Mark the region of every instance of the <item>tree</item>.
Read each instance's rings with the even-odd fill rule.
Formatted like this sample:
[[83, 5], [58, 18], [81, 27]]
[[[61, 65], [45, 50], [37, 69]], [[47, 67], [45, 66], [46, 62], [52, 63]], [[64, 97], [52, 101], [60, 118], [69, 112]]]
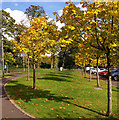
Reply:
[[1, 13], [2, 11], [2, 19], [1, 17], [2, 20], [0, 22], [2, 23], [0, 24], [1, 26], [0, 28], [2, 32], [2, 37], [5, 38], [8, 36], [11, 37], [13, 37], [14, 29], [15, 20], [10, 16], [10, 14], [3, 10], [0, 11]]
[[[56, 15], [56, 18], [58, 22], [60, 19], [61, 23], [64, 23], [65, 25], [62, 29], [61, 33], [60, 34], [60, 38], [59, 42], [61, 47], [59, 48], [61, 48], [63, 61], [62, 62], [62, 68], [64, 65], [64, 60], [66, 55], [72, 47], [78, 46], [77, 45], [78, 42], [79, 44], [82, 40], [82, 38], [80, 36], [84, 33], [80, 33], [79, 30], [84, 26], [82, 26], [80, 21], [83, 19], [82, 18], [78, 16], [83, 16], [83, 13], [85, 12], [82, 11], [73, 4], [68, 5], [70, 6], [65, 6], [65, 8], [63, 10], [63, 14], [60, 16], [55, 12], [52, 14]], [[76, 12], [75, 10], [76, 8]], [[76, 20], [75, 18], [76, 16]], [[77, 20], [81, 20], [79, 21]]]
[[6, 66], [7, 64], [7, 72], [8, 74], [8, 69], [9, 67], [8, 66], [12, 64], [13, 66], [13, 64], [15, 61], [15, 60], [12, 53], [10, 52], [6, 52], [4, 56], [5, 64]]
[[111, 56], [115, 57], [118, 53], [117, 51], [119, 44], [118, 40], [119, 32], [117, 32], [119, 29], [118, 23], [119, 17], [119, 2], [106, 2], [96, 3], [94, 2], [90, 3], [84, 2], [80, 2], [81, 5], [82, 3], [82, 7], [86, 7], [87, 9], [85, 12], [76, 7], [75, 5], [71, 3], [68, 7], [67, 5], [63, 10], [63, 13], [61, 17], [60, 18], [57, 14], [57, 20], [60, 20], [61, 22], [66, 24], [69, 28], [73, 30], [72, 35], [77, 36], [75, 35], [79, 35], [86, 43], [92, 47], [97, 50], [101, 50], [103, 52], [101, 53], [106, 55], [108, 72], [108, 101], [107, 114], [108, 116], [112, 116], [112, 96], [111, 81], [111, 77], [110, 64], [112, 63], [111, 58], [112, 58]]
[[[93, 58], [94, 60], [93, 56], [92, 51], [89, 47], [85, 45], [85, 42], [86, 41], [82, 42], [79, 44], [80, 52], [76, 54], [75, 59], [76, 57], [75, 63], [76, 61], [76, 65], [83, 67], [84, 67], [85, 75], [86, 78], [86, 66], [89, 65], [90, 67], [91, 68], [91, 65], [95, 64], [94, 63]], [[91, 69], [90, 70], [90, 82], [91, 80]]]
[[[28, 17], [29, 21], [31, 21], [35, 18], [37, 18], [43, 16], [45, 17], [46, 15], [44, 10], [43, 7], [42, 7], [38, 5], [39, 6], [32, 5], [26, 9], [25, 12], [25, 13]], [[29, 74], [29, 53], [28, 55], [28, 74]], [[28, 78], [29, 80], [29, 77]], [[29, 75], [28, 75], [28, 76], [29, 76]]]
[[43, 8], [44, 7], [42, 7], [38, 5], [39, 6], [32, 5], [26, 9], [25, 14], [27, 14], [30, 21], [34, 19], [35, 18], [37, 18], [41, 16], [46, 16], [45, 12]]
[[35, 18], [34, 20], [30, 22], [31, 26], [28, 30], [27, 28], [27, 32], [22, 32], [21, 35], [19, 35], [21, 42], [22, 43], [18, 45], [17, 43], [16, 47], [17, 45], [16, 49], [18, 49], [29, 55], [30, 59], [31, 57], [33, 61], [33, 89], [37, 88], [36, 87], [35, 81], [36, 81], [35, 73], [36, 61], [38, 60], [38, 56], [44, 54], [45, 54], [45, 48], [46, 42], [45, 44], [46, 40], [45, 37], [47, 34], [48, 33], [44, 31], [47, 26], [46, 19], [43, 17], [38, 17], [40, 18]]
[[14, 32], [14, 25], [15, 21], [10, 15], [10, 14], [3, 10], [0, 11], [2, 14], [2, 18], [0, 18], [1, 19], [0, 22], [0, 31], [3, 31], [1, 32], [2, 46], [2, 71], [3, 75], [2, 75], [4, 78], [4, 43], [3, 45], [4, 39], [6, 39], [8, 37], [12, 37]]
[[111, 79], [111, 72], [110, 68], [111, 62], [111, 57], [109, 56], [115, 56], [114, 51], [117, 52], [115, 51], [115, 47], [117, 47], [118, 42], [117, 38], [118, 34], [118, 27], [117, 23], [119, 16], [118, 10], [119, 4], [119, 2], [114, 2], [106, 3], [102, 2], [104, 3], [92, 3], [88, 5], [87, 6], [87, 10], [85, 16], [85, 20], [91, 21], [89, 22], [91, 23], [87, 24], [87, 28], [85, 29], [87, 34], [87, 40], [86, 38], [87, 44], [89, 44], [94, 48], [102, 51], [102, 53], [106, 54], [107, 63], [108, 73], [108, 101], [107, 114], [108, 116], [112, 116], [112, 96]]
[[54, 58], [56, 61], [56, 70], [57, 68], [57, 54], [59, 51], [59, 43], [58, 45], [59, 37], [59, 31], [56, 29], [58, 28], [55, 23], [54, 21], [50, 21], [49, 23], [48, 21], [47, 29], [46, 29], [48, 34], [47, 35], [47, 52], [51, 54], [51, 69], [55, 68], [54, 67]]

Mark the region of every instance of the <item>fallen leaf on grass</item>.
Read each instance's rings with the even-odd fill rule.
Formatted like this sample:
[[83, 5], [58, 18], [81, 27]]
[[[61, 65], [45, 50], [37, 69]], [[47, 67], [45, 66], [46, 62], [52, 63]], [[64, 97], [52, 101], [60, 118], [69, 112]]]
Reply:
[[60, 93], [62, 90], [63, 89], [60, 89]]
[[21, 102], [18, 102], [18, 104], [21, 104]]
[[54, 107], [52, 107], [51, 110], [54, 110]]
[[118, 113], [113, 113], [113, 115], [118, 115]]
[[63, 109], [61, 108], [63, 107], [59, 106], [60, 109]]

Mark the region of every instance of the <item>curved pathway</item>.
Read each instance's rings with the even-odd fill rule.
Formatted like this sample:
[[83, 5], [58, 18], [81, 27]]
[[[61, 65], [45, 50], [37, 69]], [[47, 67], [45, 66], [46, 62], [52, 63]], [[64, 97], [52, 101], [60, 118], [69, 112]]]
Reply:
[[11, 99], [10, 101], [9, 95], [7, 95], [7, 93], [5, 89], [5, 84], [10, 81], [14, 79], [15, 79], [25, 76], [25, 74], [17, 74], [13, 76], [8, 78], [4, 78], [2, 81], [2, 96], [1, 94], [2, 98], [2, 120], [37, 120], [31, 116], [23, 111], [21, 110], [23, 109], [21, 109], [15, 104], [14, 103]]

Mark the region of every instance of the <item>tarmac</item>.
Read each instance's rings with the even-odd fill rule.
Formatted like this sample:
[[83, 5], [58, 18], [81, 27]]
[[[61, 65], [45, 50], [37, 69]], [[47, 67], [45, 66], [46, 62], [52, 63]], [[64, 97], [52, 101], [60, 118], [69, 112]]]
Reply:
[[1, 119], [2, 120], [37, 120], [36, 118], [32, 116], [25, 112], [15, 104], [13, 100], [11, 100], [9, 95], [8, 95], [6, 90], [5, 89], [5, 84], [10, 81], [14, 79], [15, 79], [25, 76], [25, 74], [17, 74], [13, 76], [10, 76], [12, 77], [2, 79], [2, 85], [0, 84], [2, 87], [2, 95], [0, 95], [0, 101], [1, 99], [0, 103], [1, 103], [2, 100], [2, 105], [0, 104], [1, 110], [3, 111], [0, 111], [1, 114], [0, 115], [2, 116]]

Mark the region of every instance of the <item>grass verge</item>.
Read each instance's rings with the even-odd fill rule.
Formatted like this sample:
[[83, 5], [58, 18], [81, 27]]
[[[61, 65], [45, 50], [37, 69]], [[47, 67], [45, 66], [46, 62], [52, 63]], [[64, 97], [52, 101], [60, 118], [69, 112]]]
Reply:
[[[96, 89], [97, 87], [96, 83], [96, 79], [93, 77], [91, 82], [89, 82], [89, 78], [84, 78], [79, 71], [74, 71], [70, 70], [64, 71], [56, 71], [44, 69], [39, 70], [39, 77], [37, 72], [36, 74], [36, 78], [37, 76], [36, 83], [36, 88], [34, 91], [32, 88], [32, 73], [30, 73], [30, 79], [31, 80], [27, 81], [27, 77], [20, 78], [12, 81], [7, 84], [6, 89], [11, 96], [15, 103], [27, 112], [32, 115], [38, 118], [55, 118], [59, 119], [68, 118], [107, 118], [109, 117], [105, 116], [107, 109], [107, 83], [101, 80], [100, 81], [101, 89]], [[116, 87], [112, 86], [113, 100], [113, 117], [109, 119], [117, 118], [118, 117], [117, 106], [117, 94], [118, 90]]]

